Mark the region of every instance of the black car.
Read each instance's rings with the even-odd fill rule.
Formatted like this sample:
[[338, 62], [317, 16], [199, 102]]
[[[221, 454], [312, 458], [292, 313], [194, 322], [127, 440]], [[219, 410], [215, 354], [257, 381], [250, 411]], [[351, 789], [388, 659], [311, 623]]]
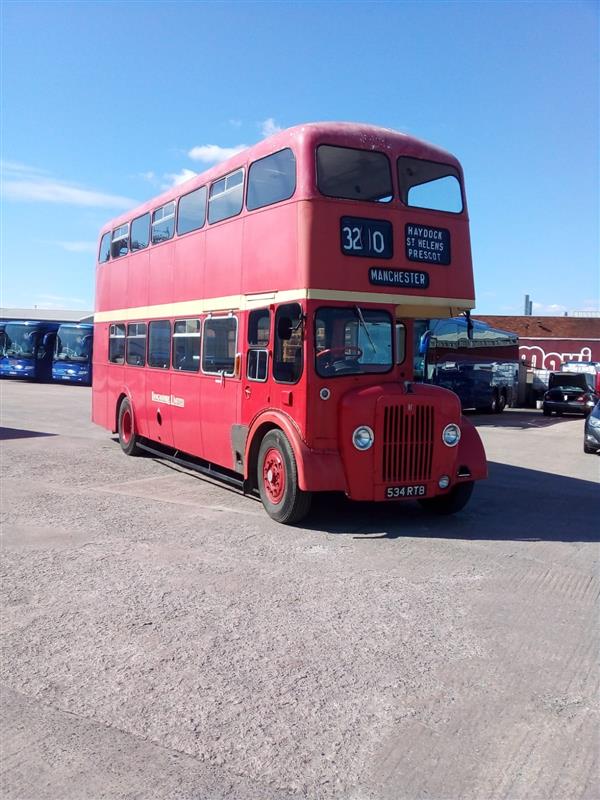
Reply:
[[596, 453], [600, 452], [600, 400], [595, 406], [585, 421], [584, 434], [584, 440], [583, 449], [585, 453]]
[[559, 372], [550, 374], [549, 378], [548, 391], [544, 394], [543, 405], [543, 414], [548, 417], [554, 412], [558, 415], [565, 413], [580, 413], [587, 416], [600, 398], [594, 387], [594, 376], [587, 373], [579, 373]]

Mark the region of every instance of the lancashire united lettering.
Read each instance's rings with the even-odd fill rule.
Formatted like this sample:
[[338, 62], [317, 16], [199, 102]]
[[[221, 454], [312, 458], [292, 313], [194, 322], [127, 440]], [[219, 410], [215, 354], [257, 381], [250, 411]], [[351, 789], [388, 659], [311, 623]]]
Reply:
[[442, 264], [446, 265], [450, 263], [450, 235], [448, 230], [408, 224], [405, 227], [405, 236], [406, 256], [409, 260]]
[[160, 394], [153, 391], [151, 393], [152, 402], [160, 403], [177, 407], [181, 408], [185, 408], [185, 402], [184, 398], [176, 397], [178, 396], [170, 395]]
[[421, 271], [390, 269], [375, 267], [371, 267], [369, 271], [369, 280], [371, 284], [376, 285], [409, 287], [420, 289], [426, 289], [429, 285], [429, 277], [428, 273]]

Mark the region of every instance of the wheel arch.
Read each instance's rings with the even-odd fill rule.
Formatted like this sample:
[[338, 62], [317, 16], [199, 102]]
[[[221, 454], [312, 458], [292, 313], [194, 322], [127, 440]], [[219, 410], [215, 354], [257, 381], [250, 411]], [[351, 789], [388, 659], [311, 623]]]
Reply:
[[296, 463], [298, 474], [298, 483], [301, 489], [305, 489], [304, 462], [303, 451], [306, 447], [300, 438], [299, 434], [289, 418], [282, 414], [273, 412], [262, 416], [253, 423], [248, 433], [244, 463], [244, 478], [249, 489], [257, 489], [257, 472], [258, 456], [261, 443], [267, 433], [272, 430], [279, 429], [286, 435], [292, 449]]

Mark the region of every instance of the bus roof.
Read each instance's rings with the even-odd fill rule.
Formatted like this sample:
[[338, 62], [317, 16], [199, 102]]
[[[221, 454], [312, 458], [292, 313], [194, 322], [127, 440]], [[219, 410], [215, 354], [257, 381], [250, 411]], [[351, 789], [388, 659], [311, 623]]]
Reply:
[[452, 165], [462, 174], [460, 162], [450, 153], [430, 143], [391, 129], [367, 124], [346, 122], [315, 122], [299, 125], [280, 131], [200, 173], [186, 181], [175, 186], [111, 220], [102, 227], [101, 235], [138, 216], [154, 209], [198, 187], [214, 181], [247, 164], [286, 147], [312, 148], [318, 143], [326, 143], [334, 145], [376, 150], [388, 153], [393, 156], [405, 155]]

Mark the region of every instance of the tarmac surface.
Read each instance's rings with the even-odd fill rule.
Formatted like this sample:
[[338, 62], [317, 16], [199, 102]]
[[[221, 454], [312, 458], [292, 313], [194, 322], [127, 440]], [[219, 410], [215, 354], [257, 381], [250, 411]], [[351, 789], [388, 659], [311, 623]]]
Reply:
[[600, 796], [598, 768], [600, 457], [584, 455], [582, 418], [543, 418], [541, 412], [508, 410], [502, 415], [474, 416], [490, 461], [490, 479], [477, 485], [470, 503], [460, 515], [441, 519], [426, 515], [416, 504], [353, 504], [338, 496], [320, 496], [310, 517], [298, 527], [282, 527], [268, 518], [259, 502], [154, 458], [127, 458], [112, 435], [89, 422], [89, 388], [1, 382], [2, 399], [2, 731], [1, 788], [8, 800], [91, 800], [96, 798], [190, 800], [309, 798], [361, 800], [596, 800]]

